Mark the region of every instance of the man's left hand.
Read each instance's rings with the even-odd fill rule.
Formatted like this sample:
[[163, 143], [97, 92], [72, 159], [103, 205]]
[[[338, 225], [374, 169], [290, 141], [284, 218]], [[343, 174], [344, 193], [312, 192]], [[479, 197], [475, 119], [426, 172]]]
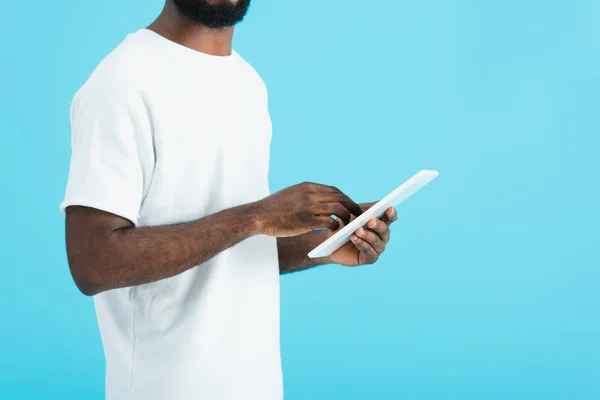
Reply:
[[[397, 220], [397, 211], [393, 208], [389, 208], [381, 218], [376, 218], [369, 220], [366, 227], [361, 227], [351, 235], [351, 240], [330, 255], [330, 261], [333, 263], [351, 267], [375, 263], [385, 250], [386, 245], [390, 238], [390, 225]], [[369, 203], [360, 205], [364, 212], [376, 203]]]

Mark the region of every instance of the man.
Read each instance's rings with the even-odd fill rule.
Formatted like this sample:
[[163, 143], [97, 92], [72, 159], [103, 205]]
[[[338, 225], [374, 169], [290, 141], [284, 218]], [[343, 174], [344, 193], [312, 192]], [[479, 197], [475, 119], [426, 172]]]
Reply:
[[373, 263], [383, 251], [389, 238], [388, 226], [397, 216], [391, 208], [383, 219], [370, 221], [366, 229], [360, 228], [346, 245], [327, 258], [312, 260], [305, 255], [363, 209], [336, 188], [306, 182], [269, 195], [267, 178], [271, 129], [265, 85], [256, 72], [231, 47], [233, 26], [245, 16], [250, 0], [168, 0], [159, 18], [148, 27], [128, 36], [98, 67], [74, 97], [71, 112], [72, 136], [72, 160], [65, 201], [67, 250], [71, 273], [81, 292], [94, 298], [106, 359], [106, 398], [113, 400], [127, 399], [208, 400], [235, 399], [278, 400], [283, 397], [279, 341], [279, 275], [327, 263], [355, 266]]

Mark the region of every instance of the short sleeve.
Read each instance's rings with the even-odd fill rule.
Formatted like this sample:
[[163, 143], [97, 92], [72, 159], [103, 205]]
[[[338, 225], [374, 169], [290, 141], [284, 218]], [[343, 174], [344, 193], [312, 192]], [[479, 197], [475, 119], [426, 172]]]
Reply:
[[67, 207], [76, 205], [89, 207], [112, 213], [127, 219], [137, 226], [142, 202], [149, 185], [154, 167], [154, 155], [152, 118], [142, 95], [131, 88], [115, 85], [91, 85], [87, 83], [74, 97], [71, 108], [71, 157], [69, 174], [65, 198], [60, 208], [63, 213]]

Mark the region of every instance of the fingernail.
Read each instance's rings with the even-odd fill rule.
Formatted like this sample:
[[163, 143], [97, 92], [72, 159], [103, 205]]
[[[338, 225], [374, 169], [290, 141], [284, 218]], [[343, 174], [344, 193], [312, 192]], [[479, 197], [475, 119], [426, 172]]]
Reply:
[[361, 237], [364, 236], [365, 233], [363, 228], [362, 227], [358, 229], [356, 233], [357, 235], [357, 236]]
[[377, 221], [371, 221], [370, 226], [372, 228], [376, 228], [377, 226]]

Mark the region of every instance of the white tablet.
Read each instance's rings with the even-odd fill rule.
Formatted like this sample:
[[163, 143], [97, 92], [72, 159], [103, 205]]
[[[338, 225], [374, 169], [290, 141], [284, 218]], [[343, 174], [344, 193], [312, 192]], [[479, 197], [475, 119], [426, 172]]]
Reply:
[[438, 172], [433, 170], [421, 170], [380, 201], [366, 211], [317, 247], [307, 254], [311, 258], [325, 257], [330, 255], [339, 248], [350, 240], [350, 236], [359, 228], [365, 226], [369, 220], [383, 216], [386, 210], [391, 207], [396, 207], [438, 176]]

